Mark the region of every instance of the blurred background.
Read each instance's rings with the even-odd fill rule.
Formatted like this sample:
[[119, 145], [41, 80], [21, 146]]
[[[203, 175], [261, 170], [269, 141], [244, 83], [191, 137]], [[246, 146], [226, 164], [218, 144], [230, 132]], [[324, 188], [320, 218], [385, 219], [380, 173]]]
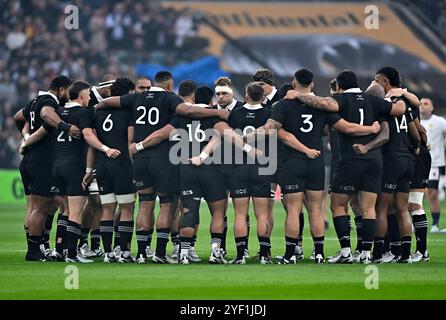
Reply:
[[[350, 68], [359, 75], [362, 89], [367, 86], [378, 68], [385, 65], [395, 66], [402, 73], [404, 86], [421, 96], [433, 98], [436, 113], [445, 113], [446, 104], [446, 0], [384, 1], [242, 1], [196, 1], [74, 0], [70, 2], [53, 0], [0, 0], [0, 168], [17, 168], [20, 160], [17, 150], [20, 143], [20, 137], [11, 116], [41, 90], [46, 90], [51, 79], [60, 73], [75, 79], [84, 79], [96, 85], [107, 72], [116, 76], [127, 76], [135, 80], [139, 74], [152, 78], [159, 69], [168, 69], [173, 72], [177, 85], [182, 79], [191, 78], [202, 84], [212, 84], [218, 76], [227, 75], [233, 79], [238, 97], [256, 69], [269, 68], [276, 73], [276, 86], [289, 82], [297, 68], [308, 67], [316, 74], [316, 90], [320, 95], [328, 94], [328, 82], [340, 70]], [[370, 30], [363, 25], [367, 15], [363, 11], [370, 4], [377, 5], [379, 10], [379, 30]], [[67, 30], [65, 26], [67, 15], [64, 11], [69, 3], [79, 8], [79, 30]]]

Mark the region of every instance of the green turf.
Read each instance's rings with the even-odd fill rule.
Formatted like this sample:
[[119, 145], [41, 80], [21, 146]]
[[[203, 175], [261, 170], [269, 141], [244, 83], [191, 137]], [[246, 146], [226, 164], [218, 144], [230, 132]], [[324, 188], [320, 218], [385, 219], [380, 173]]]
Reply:
[[[379, 265], [379, 290], [366, 290], [364, 282], [367, 276], [364, 265], [315, 265], [308, 257], [312, 248], [307, 217], [304, 235], [304, 251], [307, 259], [295, 265], [260, 265], [253, 260], [246, 265], [209, 265], [205, 262], [194, 265], [120, 265], [116, 264], [106, 265], [100, 262], [88, 265], [78, 265], [79, 275], [79, 290], [69, 290], [65, 288], [65, 269], [68, 264], [51, 262], [44, 263], [24, 261], [25, 249], [24, 235], [22, 230], [23, 208], [0, 207], [0, 299], [446, 299], [446, 234], [429, 235], [429, 249], [431, 256], [431, 262], [408, 265]], [[283, 225], [285, 213], [278, 202], [275, 213], [276, 220], [272, 243], [273, 256], [284, 252]], [[202, 222], [197, 244], [197, 251], [202, 258], [207, 259], [209, 252], [209, 211], [203, 207], [201, 218]], [[339, 246], [332, 226], [326, 234], [326, 255], [335, 253]], [[228, 214], [230, 227], [228, 234], [228, 249], [230, 258], [235, 255], [235, 247], [232, 232], [233, 211], [231, 207]], [[252, 230], [249, 247], [252, 254], [258, 250], [258, 244], [255, 234], [255, 219], [251, 211]], [[355, 230], [352, 229], [352, 244], [355, 240]]]

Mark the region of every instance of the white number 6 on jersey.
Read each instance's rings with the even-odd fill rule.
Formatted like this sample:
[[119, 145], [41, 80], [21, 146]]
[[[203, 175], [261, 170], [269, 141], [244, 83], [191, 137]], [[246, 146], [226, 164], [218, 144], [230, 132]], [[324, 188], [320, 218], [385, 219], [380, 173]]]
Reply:
[[108, 132], [112, 130], [114, 124], [112, 120], [111, 119], [111, 114], [109, 114], [106, 118], [103, 123], [103, 127], [102, 127], [105, 132]]

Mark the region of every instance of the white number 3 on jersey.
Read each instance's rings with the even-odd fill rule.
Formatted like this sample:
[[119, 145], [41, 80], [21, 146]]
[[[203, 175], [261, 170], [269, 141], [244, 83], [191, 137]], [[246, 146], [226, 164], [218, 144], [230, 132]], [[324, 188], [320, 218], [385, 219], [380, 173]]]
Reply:
[[313, 128], [313, 124], [311, 121], [313, 115], [309, 114], [302, 114], [301, 117], [302, 117], [304, 126], [300, 127], [300, 130], [305, 133], [311, 132]]

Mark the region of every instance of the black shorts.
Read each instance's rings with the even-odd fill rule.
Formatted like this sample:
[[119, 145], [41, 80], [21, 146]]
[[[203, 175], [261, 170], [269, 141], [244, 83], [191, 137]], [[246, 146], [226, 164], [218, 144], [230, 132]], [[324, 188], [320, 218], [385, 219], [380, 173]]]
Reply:
[[179, 166], [180, 195], [181, 199], [194, 198], [199, 198], [203, 197], [208, 202], [213, 202], [225, 199], [227, 198], [227, 192], [223, 183], [222, 184], [223, 178], [220, 168], [210, 165], [204, 165], [197, 167], [190, 165], [182, 165]]
[[277, 163], [277, 167], [276, 171], [270, 178], [271, 183], [275, 183], [280, 184], [281, 177], [284, 166], [284, 161], [278, 159]]
[[172, 194], [178, 194], [178, 170], [177, 166], [172, 165], [167, 157], [139, 157], [134, 159], [133, 167], [134, 169], [134, 179], [137, 191], [149, 188], [153, 188], [155, 193]]
[[233, 171], [234, 165], [230, 164], [223, 164], [219, 166], [223, 177], [223, 182], [225, 186], [226, 190], [230, 190], [230, 186], [231, 178]]
[[52, 173], [53, 175], [53, 184], [56, 189], [57, 195], [64, 196], [89, 196], [89, 190], [83, 190], [82, 186], [82, 182], [85, 175], [86, 171], [85, 161], [80, 160], [76, 162], [71, 161], [63, 162], [55, 162]]
[[22, 180], [25, 186], [26, 184], [25, 190], [28, 189], [29, 195], [33, 195], [45, 197], [51, 197], [56, 195], [54, 192], [52, 174], [52, 164], [47, 164], [37, 163], [33, 161], [23, 161], [21, 164], [21, 170]]
[[316, 191], [320, 191], [324, 190], [325, 178], [325, 165], [323, 156], [313, 159], [295, 158], [289, 159], [284, 162], [283, 169], [281, 173], [281, 190], [283, 194], [302, 192], [307, 190]]
[[30, 194], [30, 189], [29, 184], [26, 178], [26, 175], [24, 167], [24, 161], [22, 160], [19, 167], [24, 191], [25, 196], [29, 196], [31, 193]]
[[[423, 189], [428, 187], [429, 175], [431, 167], [431, 156], [429, 151], [426, 146], [421, 145], [420, 150], [420, 155], [415, 156], [414, 165], [414, 170], [413, 175], [410, 182], [410, 189]], [[437, 189], [438, 187], [438, 179], [437, 181]]]
[[438, 191], [440, 176], [445, 176], [445, 167], [443, 166], [441, 167], [431, 167], [429, 173], [428, 184], [428, 188], [431, 189], [437, 189]]
[[405, 193], [409, 193], [410, 189], [410, 179], [413, 175], [414, 165], [412, 156], [400, 156], [398, 157], [383, 157], [383, 164], [382, 192], [389, 193], [401, 192]]
[[265, 198], [271, 198], [271, 176], [259, 175], [259, 166], [254, 164], [244, 164], [240, 165], [234, 165], [230, 183], [230, 193], [232, 198], [254, 197]]
[[96, 165], [96, 177], [98, 184], [100, 195], [112, 194], [119, 195], [135, 194], [136, 190], [133, 180], [133, 166], [130, 158], [117, 159], [106, 159], [99, 161]]
[[382, 158], [377, 158], [373, 159], [354, 159], [340, 160], [337, 167], [333, 181], [331, 192], [343, 194], [355, 194], [359, 191], [371, 192], [376, 194], [381, 193], [383, 165]]

